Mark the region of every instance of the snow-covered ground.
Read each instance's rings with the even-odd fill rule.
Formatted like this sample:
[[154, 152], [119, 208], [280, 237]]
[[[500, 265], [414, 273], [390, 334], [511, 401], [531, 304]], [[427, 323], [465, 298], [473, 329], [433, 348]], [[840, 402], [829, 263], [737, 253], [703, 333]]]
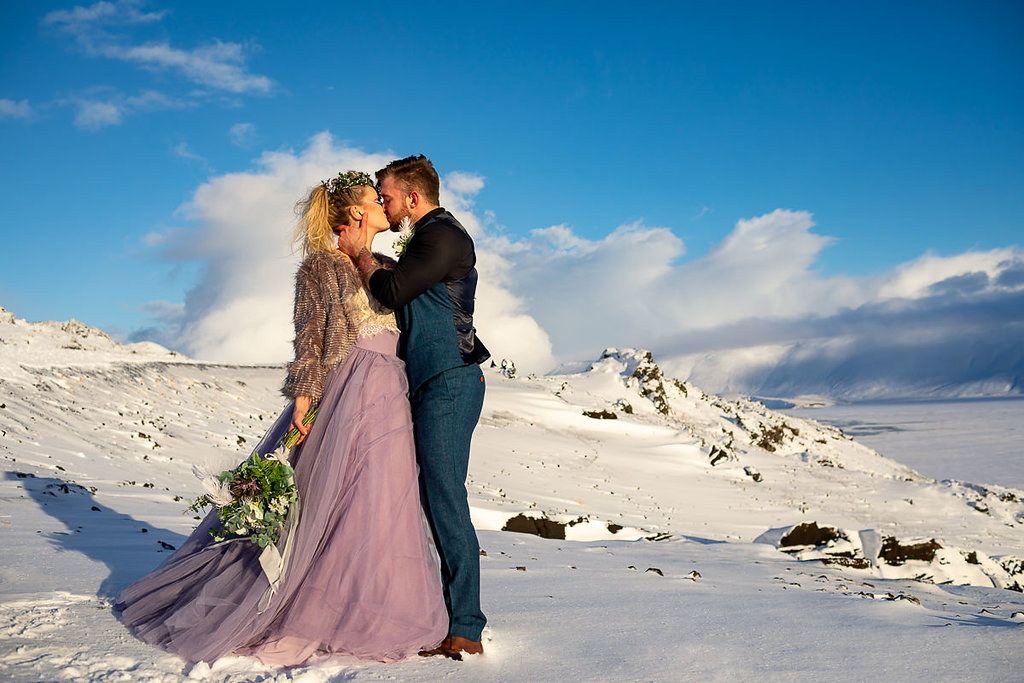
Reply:
[[[203, 365], [152, 347], [123, 347], [78, 324], [25, 323], [0, 309], [0, 453], [7, 471], [0, 479], [0, 672], [8, 680], [166, 681], [490, 680], [499, 681], [766, 680], [872, 679], [1017, 680], [1024, 662], [1024, 594], [1012, 589], [1024, 584], [1024, 492], [981, 477], [939, 482], [862, 446], [836, 428], [769, 410], [759, 403], [708, 396], [691, 384], [672, 381], [643, 352], [612, 350], [573, 374], [513, 378], [489, 368], [487, 400], [474, 443], [468, 491], [481, 542], [487, 654], [459, 663], [431, 657], [387, 665], [328, 662], [277, 673], [241, 657], [193, 665], [136, 641], [112, 615], [109, 604], [120, 588], [154, 567], [186, 536], [195, 520], [181, 512], [200, 487], [190, 470], [196, 462], [218, 469], [241, 459], [280, 409], [281, 368]], [[558, 539], [501, 530], [514, 517], [520, 525], [545, 526]]]
[[1007, 398], [936, 401], [857, 403], [787, 409], [787, 413], [835, 425], [858, 441], [935, 479], [951, 479], [995, 484], [1024, 489], [1024, 398]]

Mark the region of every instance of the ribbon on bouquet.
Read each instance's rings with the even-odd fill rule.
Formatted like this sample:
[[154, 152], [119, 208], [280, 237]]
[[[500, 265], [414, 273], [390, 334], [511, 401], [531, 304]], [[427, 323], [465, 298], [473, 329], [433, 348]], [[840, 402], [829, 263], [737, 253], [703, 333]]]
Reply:
[[[296, 499], [290, 506], [280, 540], [275, 544], [266, 546], [259, 555], [259, 562], [269, 584], [257, 606], [257, 613], [262, 614], [269, 606], [274, 595], [278, 590], [294, 545], [295, 532], [300, 516], [301, 500]], [[298, 437], [298, 430], [290, 427], [295, 405], [292, 400], [254, 448], [253, 453], [263, 457], [277, 450], [281, 447], [293, 448]], [[307, 414], [303, 422], [308, 425], [315, 415], [315, 408]], [[283, 541], [283, 550], [279, 547]]]
[[259, 562], [270, 584], [257, 604], [257, 613], [262, 614], [269, 606], [274, 595], [279, 588], [284, 572], [293, 549], [295, 536], [293, 532], [297, 527], [300, 514], [301, 501], [297, 500], [290, 505], [283, 534], [284, 540], [284, 553], [280, 551], [277, 545], [269, 545], [260, 553]]

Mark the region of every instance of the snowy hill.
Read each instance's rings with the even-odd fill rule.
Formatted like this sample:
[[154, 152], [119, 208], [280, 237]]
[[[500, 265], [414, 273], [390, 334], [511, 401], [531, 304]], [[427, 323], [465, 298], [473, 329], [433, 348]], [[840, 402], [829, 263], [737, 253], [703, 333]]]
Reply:
[[31, 381], [32, 375], [26, 368], [49, 368], [54, 366], [97, 367], [109, 367], [113, 362], [142, 363], [157, 360], [170, 360], [187, 363], [192, 361], [151, 341], [124, 345], [117, 343], [102, 331], [74, 320], [63, 322], [29, 322], [16, 317], [0, 305], [0, 378], [9, 381]]
[[0, 448], [6, 472], [0, 480], [0, 530], [5, 555], [0, 575], [0, 665], [11, 680], [440, 680], [665, 680], [853, 677], [1012, 679], [1020, 672], [1024, 631], [1024, 491], [975, 482], [934, 481], [855, 442], [837, 429], [769, 410], [756, 401], [724, 399], [665, 376], [649, 352], [610, 348], [598, 359], [551, 377], [517, 376], [511, 366], [487, 369], [488, 394], [474, 441], [468, 489], [481, 541], [487, 654], [461, 663], [432, 659], [381, 665], [330, 662], [278, 673], [238, 657], [194, 666], [137, 642], [115, 620], [108, 607], [120, 588], [157, 565], [187, 534], [195, 520], [182, 514], [187, 499], [200, 491], [191, 466], [228, 467], [243, 458], [281, 408], [282, 368], [201, 364], [153, 345], [122, 346], [80, 323], [27, 323], [2, 310], [0, 317]]

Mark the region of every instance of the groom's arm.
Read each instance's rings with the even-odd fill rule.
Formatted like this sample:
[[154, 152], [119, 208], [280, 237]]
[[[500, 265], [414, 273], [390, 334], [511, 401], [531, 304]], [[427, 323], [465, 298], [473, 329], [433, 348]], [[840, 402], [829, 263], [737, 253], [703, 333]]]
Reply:
[[[393, 310], [405, 305], [442, 280], [458, 279], [470, 271], [475, 265], [475, 255], [471, 239], [462, 230], [442, 222], [437, 222], [418, 230], [408, 242], [406, 250], [393, 270], [377, 269], [370, 273], [367, 280], [368, 289], [381, 304]], [[361, 272], [364, 266], [359, 263]]]

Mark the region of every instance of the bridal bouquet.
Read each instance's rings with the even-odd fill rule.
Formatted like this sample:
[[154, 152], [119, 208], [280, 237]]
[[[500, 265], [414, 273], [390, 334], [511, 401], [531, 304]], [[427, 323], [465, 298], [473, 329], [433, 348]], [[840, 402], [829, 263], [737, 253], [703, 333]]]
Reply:
[[[233, 538], [248, 539], [263, 548], [277, 544], [290, 506], [298, 500], [298, 493], [294, 480], [294, 472], [288, 462], [288, 453], [299, 439], [298, 428], [293, 428], [277, 441], [277, 449], [261, 455], [259, 445], [246, 460], [232, 470], [226, 470], [217, 475], [194, 468], [195, 473], [202, 481], [205, 493], [193, 501], [186, 511], [197, 511], [210, 505], [215, 506], [222, 528], [210, 530], [211, 536], [218, 542]], [[303, 425], [311, 424], [316, 412], [314, 408], [304, 418]]]

